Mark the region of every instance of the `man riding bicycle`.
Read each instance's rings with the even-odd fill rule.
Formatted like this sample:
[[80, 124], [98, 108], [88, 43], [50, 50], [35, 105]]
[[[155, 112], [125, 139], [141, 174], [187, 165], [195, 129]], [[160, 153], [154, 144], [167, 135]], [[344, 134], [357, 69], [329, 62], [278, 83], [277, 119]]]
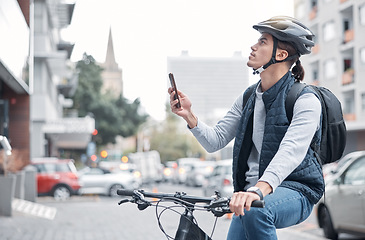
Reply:
[[[314, 205], [322, 197], [324, 190], [324, 181], [320, 165], [310, 145], [320, 143], [320, 135], [321, 103], [313, 91], [308, 88], [304, 89], [294, 105], [292, 121], [287, 119], [285, 107], [285, 100], [288, 92], [295, 81], [302, 81], [304, 77], [304, 70], [299, 59], [301, 55], [310, 53], [314, 44], [313, 40], [314, 34], [306, 27], [295, 19], [288, 17], [275, 17], [252, 26], [262, 34], [258, 42], [251, 47], [251, 53], [247, 65], [254, 69], [254, 74], [260, 74], [260, 81], [250, 87], [255, 91], [247, 90], [237, 98], [232, 107], [225, 117], [213, 127], [207, 126], [194, 115], [189, 98], [178, 90], [181, 103], [181, 108], [176, 107], [178, 100], [173, 99], [175, 92], [169, 88], [171, 110], [176, 114], [186, 120], [190, 130], [204, 148], [209, 152], [214, 152], [226, 146], [235, 137], [233, 156], [233, 179], [234, 191], [230, 203], [230, 209], [234, 214], [228, 234], [227, 239], [277, 239], [276, 229], [288, 227], [304, 221], [310, 214]], [[263, 198], [266, 204], [265, 208], [250, 208], [252, 202]]]

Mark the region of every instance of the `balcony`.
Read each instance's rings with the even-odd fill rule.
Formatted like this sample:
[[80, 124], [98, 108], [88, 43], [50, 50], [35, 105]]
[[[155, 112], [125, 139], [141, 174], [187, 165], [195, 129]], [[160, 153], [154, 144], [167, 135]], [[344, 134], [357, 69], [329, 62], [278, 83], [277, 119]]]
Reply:
[[344, 114], [344, 117], [345, 121], [356, 121], [356, 114], [354, 113], [346, 113], [348, 114]]
[[348, 69], [343, 73], [342, 78], [342, 85], [346, 85], [354, 82], [354, 69]]
[[313, 54], [317, 54], [319, 51], [319, 46], [320, 45], [316, 44], [312, 47], [312, 52]]
[[309, 14], [309, 20], [314, 20], [312, 19], [316, 18], [317, 12], [317, 6], [313, 6], [315, 7], [312, 7], [312, 9]]
[[319, 86], [320, 85], [319, 80], [313, 80], [311, 84], [310, 82], [310, 85], [317, 86]]
[[353, 29], [349, 29], [350, 30], [346, 30], [344, 33], [344, 43], [347, 43], [353, 40], [354, 40], [354, 31]]

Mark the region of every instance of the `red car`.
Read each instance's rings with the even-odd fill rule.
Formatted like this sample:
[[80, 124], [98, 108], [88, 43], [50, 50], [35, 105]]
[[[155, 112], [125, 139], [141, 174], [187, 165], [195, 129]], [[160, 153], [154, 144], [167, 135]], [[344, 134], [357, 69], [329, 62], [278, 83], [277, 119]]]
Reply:
[[53, 196], [57, 200], [64, 200], [68, 199], [71, 195], [76, 194], [81, 187], [79, 181], [76, 168], [72, 159], [43, 158], [38, 159], [33, 159], [32, 165], [37, 168], [37, 179], [38, 195], [49, 195]]

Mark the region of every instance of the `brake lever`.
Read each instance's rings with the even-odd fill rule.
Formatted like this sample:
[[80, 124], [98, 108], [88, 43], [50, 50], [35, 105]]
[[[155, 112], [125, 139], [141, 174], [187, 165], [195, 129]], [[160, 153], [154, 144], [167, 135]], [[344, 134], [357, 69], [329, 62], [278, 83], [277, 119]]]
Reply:
[[152, 205], [151, 203], [145, 200], [143, 193], [138, 191], [139, 190], [134, 190], [134, 194], [133, 199], [136, 204], [137, 204], [138, 209], [142, 211], [143, 210]]
[[127, 202], [131, 202], [131, 200], [127, 199], [122, 199], [119, 203], [118, 201], [118, 205], [120, 205]]
[[227, 213], [230, 213], [229, 204], [230, 199], [226, 197], [224, 197], [222, 198], [214, 199], [210, 204], [210, 205], [206, 207], [212, 212], [215, 217], [220, 217]]
[[209, 208], [215, 208], [219, 207], [228, 206], [230, 201], [230, 199], [225, 197], [223, 198], [221, 198], [217, 200], [213, 200], [209, 206]]

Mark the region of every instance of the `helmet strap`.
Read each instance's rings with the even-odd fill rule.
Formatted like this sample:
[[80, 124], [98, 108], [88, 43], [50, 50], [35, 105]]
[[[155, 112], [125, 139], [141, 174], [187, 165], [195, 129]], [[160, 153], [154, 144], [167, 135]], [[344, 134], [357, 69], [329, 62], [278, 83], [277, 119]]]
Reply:
[[269, 62], [257, 69], [252, 69], [254, 70], [253, 75], [262, 73], [266, 68], [267, 68], [271, 65], [277, 63], [288, 61], [289, 61], [295, 58], [299, 58], [300, 56], [300, 54], [298, 53], [294, 55], [288, 57], [283, 60], [276, 60], [276, 54], [277, 50], [278, 42], [277, 38], [273, 36], [273, 47], [272, 56]]
[[276, 54], [278, 42], [277, 38], [273, 36], [273, 47], [272, 56], [269, 62], [264, 65], [261, 67], [257, 69], [252, 69], [254, 70], [253, 74], [256, 75], [254, 74], [259, 74], [263, 72], [266, 68], [273, 64], [277, 63], [278, 62], [283, 62], [281, 61], [276, 61]]

